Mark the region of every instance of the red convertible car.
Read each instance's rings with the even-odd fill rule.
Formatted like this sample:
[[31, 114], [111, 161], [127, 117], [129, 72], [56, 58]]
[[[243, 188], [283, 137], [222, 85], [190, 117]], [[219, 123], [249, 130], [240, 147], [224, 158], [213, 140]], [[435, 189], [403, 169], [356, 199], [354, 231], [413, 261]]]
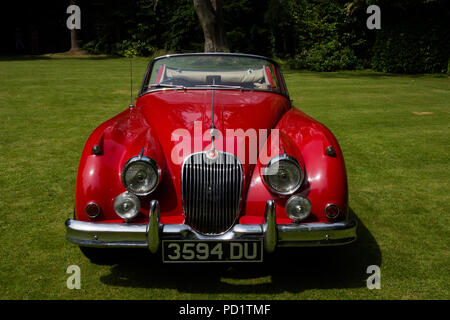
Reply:
[[85, 255], [94, 260], [106, 248], [145, 248], [153, 253], [161, 252], [163, 262], [259, 262], [278, 247], [337, 245], [350, 243], [356, 239], [356, 221], [348, 218], [347, 178], [342, 152], [333, 134], [323, 125], [292, 106], [284, 79], [277, 63], [262, 56], [220, 53], [166, 55], [151, 61], [135, 104], [96, 128], [87, 141], [81, 157], [76, 184], [74, 217], [66, 221], [67, 240], [80, 246]]

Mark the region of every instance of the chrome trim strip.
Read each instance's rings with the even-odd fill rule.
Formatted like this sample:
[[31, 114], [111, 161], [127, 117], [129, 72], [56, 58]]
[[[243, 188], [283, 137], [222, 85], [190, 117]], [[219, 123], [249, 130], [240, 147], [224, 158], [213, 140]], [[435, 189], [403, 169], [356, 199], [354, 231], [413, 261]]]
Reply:
[[350, 243], [356, 240], [357, 236], [356, 234], [357, 222], [356, 220], [347, 220], [342, 222], [328, 223], [283, 224], [277, 225], [278, 233], [278, 241], [280, 246], [288, 247], [291, 246], [306, 246], [329, 245], [337, 245]]
[[86, 222], [69, 219], [65, 222], [66, 228], [66, 237], [69, 241], [82, 246], [107, 247], [147, 247], [147, 237], [146, 239], [147, 226], [144, 224], [110, 223], [102, 223]]
[[264, 239], [264, 245], [266, 252], [272, 252], [277, 247], [308, 246], [322, 246], [347, 244], [356, 240], [357, 221], [353, 220], [331, 223], [275, 224], [275, 204], [273, 200], [269, 200], [266, 205], [266, 222], [262, 224], [236, 224], [226, 233], [212, 236], [200, 234], [187, 225], [183, 224], [169, 224], [163, 225], [159, 223], [159, 206], [157, 201], [153, 200], [151, 204], [149, 224], [105, 223], [79, 221], [71, 219], [66, 220], [66, 234], [67, 240], [81, 246], [104, 247], [127, 247], [148, 248], [152, 253], [157, 251], [162, 240], [259, 240]]
[[[82, 246], [105, 247], [148, 247], [153, 253], [152, 249], [155, 244], [153, 240], [155, 235], [151, 236], [152, 230], [152, 223], [150, 220], [150, 226], [146, 224], [133, 225], [129, 224], [111, 223], [97, 223], [80, 221], [69, 219], [66, 222], [66, 237], [68, 241]], [[169, 224], [163, 225], [159, 224], [159, 233], [158, 242], [161, 243], [161, 239], [170, 240], [219, 240], [262, 239], [263, 235], [263, 230], [261, 225], [236, 225], [225, 234], [210, 236], [203, 235], [197, 232], [187, 225], [183, 224]]]
[[243, 57], [254, 58], [268, 61], [277, 66], [279, 66], [277, 62], [274, 60], [270, 58], [265, 57], [265, 56], [250, 54], [238, 53], [216, 52], [200, 52], [198, 53], [189, 53], [169, 54], [165, 55], [154, 58], [153, 61], [156, 61], [165, 58], [167, 58], [185, 56], [206, 56], [208, 55], [225, 56]]
[[236, 225], [231, 229], [227, 233], [214, 236], [209, 236], [201, 234], [197, 232], [188, 226], [184, 225], [164, 225], [162, 235], [163, 233], [164, 240], [229, 240], [237, 240], [241, 239], [244, 240], [258, 239], [262, 239], [263, 235], [262, 227], [259, 225]]
[[[147, 231], [148, 226], [146, 224], [134, 225], [126, 224], [85, 222], [68, 219], [66, 222], [67, 240], [81, 246], [104, 247], [133, 247], [148, 248]], [[350, 220], [345, 222], [333, 223], [286, 224], [276, 226], [277, 239], [276, 246], [281, 247], [316, 246], [339, 245], [350, 243], [356, 240], [356, 221]], [[168, 224], [166, 225], [160, 225], [160, 240], [209, 240], [270, 239], [264, 233], [264, 225], [249, 225], [237, 224], [225, 234], [214, 236], [206, 236], [198, 233], [187, 225], [181, 224]], [[266, 246], [266, 250], [271, 250], [270, 246]], [[266, 244], [271, 242], [266, 240]]]

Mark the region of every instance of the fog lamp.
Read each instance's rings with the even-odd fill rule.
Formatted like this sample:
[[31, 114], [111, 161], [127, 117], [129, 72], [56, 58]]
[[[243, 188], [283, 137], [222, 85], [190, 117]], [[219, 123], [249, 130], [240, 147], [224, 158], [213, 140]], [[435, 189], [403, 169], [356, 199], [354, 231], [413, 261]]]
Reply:
[[136, 217], [140, 210], [140, 202], [137, 196], [127, 191], [117, 196], [114, 202], [114, 209], [117, 214], [122, 218], [128, 221]]
[[286, 205], [285, 209], [288, 216], [295, 221], [298, 222], [305, 219], [310, 215], [311, 209], [311, 204], [309, 200], [309, 199], [300, 195], [295, 195], [290, 197], [286, 203]]

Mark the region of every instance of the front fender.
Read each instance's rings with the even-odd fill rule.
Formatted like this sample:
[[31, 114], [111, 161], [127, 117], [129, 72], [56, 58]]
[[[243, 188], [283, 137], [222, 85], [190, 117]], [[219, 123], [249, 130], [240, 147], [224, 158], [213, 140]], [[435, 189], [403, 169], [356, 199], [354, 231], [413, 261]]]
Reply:
[[[301, 188], [296, 192], [309, 198], [312, 205], [311, 215], [303, 222], [330, 222], [325, 213], [325, 207], [331, 203], [338, 205], [341, 213], [333, 222], [341, 221], [346, 218], [348, 203], [347, 176], [343, 157], [341, 149], [335, 137], [328, 128], [297, 109], [291, 109], [284, 115], [275, 128], [279, 130], [280, 142], [286, 153], [296, 157], [301, 165], [304, 166], [305, 178]], [[284, 208], [288, 197], [281, 197], [270, 192], [265, 186], [262, 180], [261, 169], [262, 165], [260, 160], [254, 170], [247, 198], [245, 214], [241, 219], [241, 223], [262, 223], [263, 219], [260, 212], [264, 212], [264, 206], [267, 200], [274, 199], [276, 204], [277, 224], [294, 222], [287, 216]], [[334, 150], [336, 155], [330, 156], [326, 150], [331, 146]]]
[[[107, 121], [94, 130], [88, 139], [84, 147], [80, 161], [77, 176], [75, 198], [75, 211], [77, 220], [86, 221], [92, 221], [85, 213], [84, 208], [88, 203], [93, 201], [101, 207], [102, 212], [98, 219], [105, 220], [121, 220], [114, 212], [113, 204], [116, 196], [126, 190], [122, 184], [120, 175], [123, 166], [130, 158], [139, 154], [143, 148], [143, 154], [156, 160], [162, 172], [164, 171], [166, 162], [158, 142], [153, 133], [151, 128], [138, 109], [130, 109], [124, 111], [115, 117]], [[146, 202], [143, 202], [142, 216], [137, 218], [146, 219]], [[99, 148], [98, 152], [93, 151], [94, 146]]]

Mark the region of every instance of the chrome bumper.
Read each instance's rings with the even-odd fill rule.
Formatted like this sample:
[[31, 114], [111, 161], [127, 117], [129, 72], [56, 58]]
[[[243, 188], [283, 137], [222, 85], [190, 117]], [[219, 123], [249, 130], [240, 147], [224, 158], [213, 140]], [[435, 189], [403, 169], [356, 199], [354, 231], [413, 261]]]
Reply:
[[274, 251], [276, 247], [340, 245], [350, 243], [356, 240], [356, 230], [357, 224], [355, 220], [347, 220], [342, 222], [332, 223], [277, 224], [275, 224], [275, 205], [273, 200], [269, 200], [266, 205], [265, 216], [265, 223], [252, 225], [238, 224], [224, 234], [213, 236], [208, 236], [200, 234], [187, 225], [183, 224], [161, 224], [159, 220], [159, 203], [154, 199], [150, 206], [149, 223], [137, 225], [129, 224], [84, 222], [71, 219], [66, 220], [67, 240], [80, 246], [99, 247], [138, 247], [147, 248], [154, 253], [159, 249], [161, 240], [242, 240], [263, 239], [265, 251], [269, 253]]

